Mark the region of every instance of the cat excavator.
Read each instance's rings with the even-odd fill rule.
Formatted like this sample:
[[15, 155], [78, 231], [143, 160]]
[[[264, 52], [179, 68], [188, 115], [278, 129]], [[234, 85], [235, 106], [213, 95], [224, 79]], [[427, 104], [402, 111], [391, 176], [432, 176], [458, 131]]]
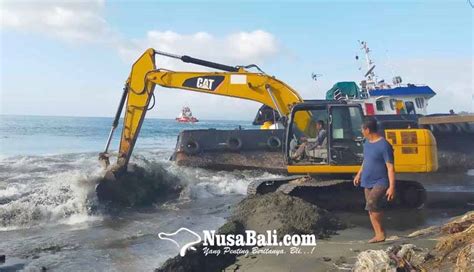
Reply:
[[[99, 159], [107, 169], [106, 177], [112, 179], [126, 174], [133, 150], [146, 114], [155, 104], [154, 90], [156, 86], [250, 100], [264, 104], [276, 110], [282, 118], [278, 121], [286, 128], [286, 139], [284, 143], [285, 161], [287, 165], [288, 177], [252, 182], [247, 189], [249, 194], [262, 194], [277, 191], [302, 197], [309, 194], [314, 201], [316, 194], [321, 202], [331, 199], [331, 195], [343, 193], [349, 186], [353, 188], [351, 177], [358, 171], [363, 160], [361, 127], [364, 116], [360, 105], [353, 105], [337, 101], [318, 100], [304, 101], [297, 92], [284, 82], [263, 72], [257, 65], [231, 66], [191, 57], [171, 54], [148, 48], [133, 65], [131, 72], [125, 84], [121, 98], [104, 151], [99, 155]], [[424, 173], [436, 171], [438, 167], [436, 141], [428, 129], [386, 129], [383, 133], [394, 149], [395, 160], [394, 165], [397, 173]], [[424, 203], [426, 196], [423, 186], [415, 181], [405, 181], [397, 180], [397, 196], [394, 206], [419, 207]], [[315, 138], [315, 123], [323, 120], [327, 134], [326, 140], [317, 152], [305, 151], [302, 158], [295, 159], [292, 155], [300, 143], [300, 138]], [[186, 72], [157, 68], [155, 59], [157, 55], [178, 59], [184, 62], [218, 70], [210, 72]], [[108, 152], [113, 134], [118, 125], [124, 106], [125, 112], [117, 160], [114, 165], [110, 165], [110, 156]]]

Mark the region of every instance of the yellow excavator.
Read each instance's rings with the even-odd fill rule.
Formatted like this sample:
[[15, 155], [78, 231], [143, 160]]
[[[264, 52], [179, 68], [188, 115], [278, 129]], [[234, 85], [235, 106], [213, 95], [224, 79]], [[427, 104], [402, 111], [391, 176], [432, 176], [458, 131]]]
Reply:
[[[155, 86], [226, 96], [255, 101], [266, 105], [276, 110], [283, 117], [280, 121], [286, 129], [286, 140], [283, 144], [289, 177], [253, 182], [248, 188], [248, 194], [260, 194], [278, 190], [288, 194], [302, 195], [309, 191], [333, 188], [336, 192], [341, 183], [347, 185], [352, 175], [358, 171], [363, 160], [362, 151], [363, 138], [360, 129], [364, 118], [361, 106], [342, 102], [321, 100], [305, 102], [296, 91], [282, 81], [265, 73], [257, 65], [239, 66], [230, 66], [187, 56], [180, 56], [151, 49], [147, 49], [133, 65], [130, 75], [126, 82], [104, 152], [100, 153], [99, 159], [107, 168], [106, 178], [112, 178], [125, 174], [146, 113], [155, 104], [154, 95]], [[425, 129], [387, 129], [384, 136], [393, 145], [395, 158], [395, 169], [397, 173], [423, 173], [436, 171], [438, 167], [436, 142], [431, 132]], [[398, 204], [411, 207], [418, 207], [424, 202], [426, 195], [422, 185], [414, 181], [397, 181]], [[315, 138], [315, 124], [322, 120], [328, 133], [325, 142], [316, 152], [307, 151], [303, 154], [303, 158], [293, 159], [292, 153], [298, 145], [301, 138]], [[174, 58], [185, 62], [219, 70], [219, 72], [178, 72], [156, 67], [155, 60], [156, 55]], [[110, 166], [108, 149], [114, 132], [118, 125], [122, 111], [126, 104], [117, 162]]]

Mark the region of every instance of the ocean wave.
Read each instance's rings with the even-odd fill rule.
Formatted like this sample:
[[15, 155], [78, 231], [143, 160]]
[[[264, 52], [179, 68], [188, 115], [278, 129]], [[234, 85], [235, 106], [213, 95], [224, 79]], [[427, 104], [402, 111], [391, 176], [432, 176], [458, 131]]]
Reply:
[[[80, 180], [75, 181], [66, 179], [71, 184], [62, 184], [63, 181], [50, 182], [45, 186], [33, 186], [19, 197], [8, 202], [0, 206], [0, 229], [5, 228], [24, 228], [52, 223], [83, 222], [88, 220], [88, 218], [92, 213], [91, 209], [93, 200], [88, 200], [94, 190], [90, 190], [91, 186], [80, 186]], [[82, 218], [79, 222], [78, 218]]]
[[8, 186], [0, 190], [0, 203], [5, 202], [6, 200], [20, 196], [27, 186], [25, 184], [13, 183]]
[[[97, 210], [98, 202], [95, 188], [104, 173], [99, 164], [95, 153], [80, 153], [44, 156], [19, 156], [0, 159], [0, 168], [4, 169], [0, 179], [0, 230], [8, 230], [18, 228], [27, 228], [52, 224], [75, 224], [102, 219], [101, 211]], [[162, 172], [158, 177], [179, 182], [183, 189], [178, 201], [189, 201], [229, 195], [245, 195], [249, 183], [255, 179], [268, 178], [276, 176], [260, 171], [213, 171], [195, 168], [180, 167], [168, 160], [170, 151], [149, 150], [137, 152], [131, 161], [150, 172]]]
[[197, 168], [183, 167], [173, 165], [168, 168], [170, 172], [179, 177], [185, 187], [181, 195], [181, 199], [195, 199], [210, 198], [218, 196], [231, 195], [245, 195], [247, 191], [247, 186], [253, 181], [259, 179], [264, 179], [278, 176], [266, 172], [253, 170], [237, 170], [229, 172], [227, 171], [214, 171]]
[[96, 181], [102, 170], [96, 165], [96, 159], [86, 154], [79, 154], [74, 157], [70, 155], [52, 156], [21, 156], [1, 160], [0, 165], [7, 170], [2, 177], [0, 192], [0, 230], [9, 230], [19, 228], [27, 228], [39, 225], [62, 223], [66, 224], [84, 222], [97, 217], [92, 216], [92, 208], [96, 201], [94, 189]]
[[179, 166], [168, 160], [172, 152], [165, 153], [148, 150], [148, 151], [141, 150], [134, 158], [133, 162], [144, 168], [157, 167], [163, 167], [168, 174], [177, 177], [184, 189], [181, 195], [181, 199], [198, 199], [209, 198], [217, 196], [232, 195], [245, 195], [247, 191], [247, 187], [253, 180], [271, 178], [280, 176], [259, 170], [246, 170], [220, 171], [208, 170], [200, 168], [187, 167]]

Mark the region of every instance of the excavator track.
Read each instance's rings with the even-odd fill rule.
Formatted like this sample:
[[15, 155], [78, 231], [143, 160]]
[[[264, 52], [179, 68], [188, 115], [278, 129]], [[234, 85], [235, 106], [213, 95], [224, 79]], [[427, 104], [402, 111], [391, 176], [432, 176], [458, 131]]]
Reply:
[[[320, 179], [308, 176], [291, 176], [282, 178], [262, 180], [255, 181], [250, 184], [247, 191], [248, 195], [260, 195], [275, 192], [280, 192], [289, 195], [299, 197], [320, 207], [332, 210], [350, 210], [363, 209], [365, 202], [363, 190], [361, 188], [353, 186], [352, 180], [346, 179]], [[388, 208], [422, 208], [426, 200], [426, 192], [423, 186], [419, 183], [415, 181], [397, 180], [397, 185], [396, 196], [394, 200], [386, 203]]]
[[280, 186], [286, 184], [291, 181], [297, 179], [307, 177], [302, 175], [303, 176], [294, 176], [279, 178], [271, 179], [267, 179], [257, 180], [250, 183], [247, 188], [247, 194], [250, 195], [264, 194], [276, 191]]

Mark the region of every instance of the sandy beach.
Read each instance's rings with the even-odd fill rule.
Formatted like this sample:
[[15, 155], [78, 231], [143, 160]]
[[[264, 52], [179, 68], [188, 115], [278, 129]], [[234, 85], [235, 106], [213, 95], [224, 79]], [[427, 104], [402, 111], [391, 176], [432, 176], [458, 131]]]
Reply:
[[[281, 246], [272, 246], [257, 248], [248, 248], [249, 253], [237, 256], [221, 255], [222, 260], [225, 256], [227, 264], [219, 268], [225, 271], [340, 271], [374, 271], [359, 268], [363, 265], [381, 265], [383, 261], [376, 259], [383, 255], [390, 256], [392, 251], [408, 252], [400, 258], [408, 263], [413, 262], [416, 271], [430, 271], [435, 268], [444, 271], [465, 271], [456, 267], [456, 262], [463, 247], [474, 243], [471, 229], [474, 222], [474, 213], [469, 213], [472, 209], [472, 195], [466, 196], [465, 192], [441, 192], [447, 179], [461, 181], [463, 176], [469, 182], [470, 175], [437, 174], [428, 179], [420, 180], [425, 183], [430, 183], [428, 195], [429, 200], [426, 206], [420, 209], [398, 209], [386, 211], [385, 225], [387, 237], [385, 242], [373, 244], [367, 242], [374, 235], [367, 215], [363, 210], [326, 212], [309, 203], [290, 196], [267, 195], [256, 197], [248, 197], [232, 207], [233, 215], [228, 218], [228, 222], [241, 222], [246, 229], [254, 229], [261, 234], [267, 229], [275, 229], [289, 233], [314, 233], [319, 235], [316, 246], [303, 247]], [[206, 257], [199, 257], [199, 252], [189, 257], [176, 257], [167, 261], [158, 271], [198, 271], [193, 269], [193, 263], [199, 263], [199, 267], [209, 267], [205, 264], [212, 261]], [[385, 265], [394, 269], [398, 266], [393, 260], [387, 259]], [[463, 238], [461, 243], [450, 241], [456, 235]], [[305, 220], [316, 223], [309, 226]], [[465, 216], [461, 224], [455, 223]], [[314, 216], [306, 212], [319, 214]]]
[[[235, 264], [226, 268], [226, 271], [266, 271], [270, 272], [305, 271], [332, 271], [351, 270], [357, 260], [357, 256], [360, 252], [371, 249], [376, 250], [384, 249], [390, 246], [400, 245], [409, 243], [421, 248], [432, 249], [436, 243], [436, 239], [434, 236], [411, 238], [406, 237], [411, 231], [399, 231], [389, 228], [388, 231], [390, 235], [386, 242], [375, 244], [368, 244], [367, 240], [371, 238], [372, 233], [368, 226], [362, 226], [358, 225], [341, 231], [327, 239], [319, 240], [317, 245], [312, 253], [306, 254], [284, 254], [277, 256], [260, 254], [252, 256], [243, 256], [239, 257]], [[291, 248], [286, 248], [286, 252], [290, 252]]]

